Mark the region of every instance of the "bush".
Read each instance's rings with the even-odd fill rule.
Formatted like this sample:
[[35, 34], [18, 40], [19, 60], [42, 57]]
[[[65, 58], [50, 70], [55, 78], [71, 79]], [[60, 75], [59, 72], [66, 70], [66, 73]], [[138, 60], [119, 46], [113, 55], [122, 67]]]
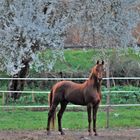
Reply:
[[[113, 104], [139, 104], [140, 102], [140, 89], [139, 87], [127, 86], [115, 86], [117, 87], [113, 87], [109, 90], [112, 91], [127, 91], [122, 93], [116, 92], [110, 92], [110, 103]], [[102, 92], [103, 99], [102, 100], [102, 104], [106, 104], [107, 94], [109, 93], [106, 93]], [[103, 89], [103, 91], [106, 91], [107, 90], [104, 86]], [[135, 91], [133, 92], [126, 92], [128, 91]]]
[[[139, 87], [127, 86], [118, 86], [114, 87], [111, 87], [110, 91], [135, 91], [133, 92], [129, 92], [121, 93], [117, 92], [113, 93], [115, 92], [110, 92], [110, 103], [113, 104], [135, 104], [140, 103], [140, 89]], [[14, 101], [10, 100], [9, 104], [24, 105], [48, 105], [48, 94], [46, 93], [36, 93], [38, 94], [34, 94], [34, 99], [32, 95], [33, 94], [28, 94], [22, 95], [20, 99], [16, 100], [16, 102], [12, 102]], [[103, 92], [108, 90], [104, 85], [102, 88], [102, 104], [106, 104], [107, 94], [109, 93]]]
[[17, 100], [14, 102], [11, 98], [8, 103], [8, 104], [12, 104], [13, 106], [13, 104], [20, 105], [48, 105], [48, 94], [44, 93], [36, 93], [38, 94], [34, 94], [34, 98], [32, 94], [24, 95], [23, 95]]

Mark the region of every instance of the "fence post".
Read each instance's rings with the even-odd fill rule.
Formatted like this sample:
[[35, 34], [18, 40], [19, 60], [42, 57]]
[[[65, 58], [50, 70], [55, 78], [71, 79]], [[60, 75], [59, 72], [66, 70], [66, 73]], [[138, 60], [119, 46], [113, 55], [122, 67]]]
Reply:
[[[110, 108], [110, 79], [107, 79], [107, 90], [108, 88], [107, 97], [107, 102], [106, 103], [107, 105], [106, 112], [107, 110], [106, 114], [107, 112], [106, 117], [106, 128], [109, 128], [110, 114], [109, 110]], [[106, 72], [106, 77], [109, 78], [109, 69], [110, 63], [109, 65], [109, 60], [107, 61]]]
[[32, 101], [34, 104], [35, 100], [35, 95], [33, 91], [32, 92]]
[[5, 103], [5, 93], [3, 91], [2, 96], [2, 105], [6, 104]]

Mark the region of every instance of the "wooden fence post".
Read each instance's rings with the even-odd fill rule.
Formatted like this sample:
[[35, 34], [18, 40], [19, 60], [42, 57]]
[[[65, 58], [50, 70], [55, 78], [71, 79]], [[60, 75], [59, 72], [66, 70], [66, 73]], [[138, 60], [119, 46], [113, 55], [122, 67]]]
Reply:
[[3, 91], [2, 96], [2, 105], [5, 105], [5, 93]]
[[[2, 96], [2, 106], [6, 105], [5, 104], [5, 93], [3, 91]], [[4, 107], [2, 107], [2, 111], [4, 111]]]
[[[107, 97], [107, 102], [106, 103], [107, 105], [106, 112], [107, 110], [106, 114], [107, 112], [106, 117], [106, 128], [109, 128], [110, 115], [109, 117], [110, 113], [109, 110], [110, 112], [110, 79], [107, 79], [107, 90], [108, 88]], [[110, 63], [109, 65], [109, 60], [107, 61], [106, 72], [106, 77], [109, 78], [109, 69]]]
[[34, 104], [35, 100], [35, 95], [33, 91], [32, 92], [32, 101]]

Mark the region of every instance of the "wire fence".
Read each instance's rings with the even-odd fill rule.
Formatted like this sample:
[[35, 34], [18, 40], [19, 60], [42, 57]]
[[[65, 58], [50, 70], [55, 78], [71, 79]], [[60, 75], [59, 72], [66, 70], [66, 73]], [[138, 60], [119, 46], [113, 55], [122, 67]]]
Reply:
[[[1, 107], [11, 107], [9, 108], [14, 107], [22, 108], [31, 107], [42, 107], [42, 106], [43, 105], [37, 106], [39, 105], [29, 106], [5, 106], [4, 103], [5, 96], [4, 94], [7, 93], [23, 93], [28, 94], [33, 93], [37, 94], [35, 93], [44, 94], [44, 93], [48, 94], [51, 92], [49, 91], [34, 91], [30, 90], [26, 91], [12, 91], [4, 90], [0, 90], [0, 93], [3, 93], [3, 99], [4, 97], [3, 101], [3, 105], [0, 106]], [[86, 80], [89, 78], [0, 78], [0, 80], [27, 80], [42, 81], [44, 80], [47, 81], [51, 80], [52, 81], [69, 80], [73, 80], [71, 81], [78, 80]], [[140, 77], [110, 77], [108, 78], [103, 78], [103, 80], [140, 80]], [[120, 104], [103, 104], [105, 105], [100, 105], [101, 107], [114, 106], [140, 106], [140, 104], [122, 104], [124, 105]], [[102, 93], [127, 93], [134, 92], [136, 93], [140, 91], [111, 91], [109, 88], [108, 91], [103, 91]], [[69, 105], [69, 107], [72, 107], [76, 105], [74, 105]], [[43, 106], [44, 107], [48, 107], [47, 105], [45, 106]], [[77, 104], [76, 107], [78, 107]]]
[[[31, 93], [36, 94], [36, 93], [43, 94], [45, 93], [48, 94], [51, 92], [49, 91], [31, 91], [33, 90], [29, 91], [30, 90], [26, 91], [12, 91], [4, 90], [0, 90], [0, 93], [2, 93], [2, 105], [0, 105], [0, 108], [47, 108], [50, 106], [46, 105], [27, 105], [29, 106], [25, 105], [5, 105], [5, 93], [11, 93], [9, 92], [16, 93], [22, 93], [27, 94]], [[69, 80], [73, 80], [71, 81], [78, 80], [87, 80], [87, 78], [0, 78], [1, 81], [6, 80], [29, 80], [44, 81], [44, 80], [47, 81], [51, 80], [52, 81]], [[140, 106], [140, 104], [110, 104], [110, 101], [107, 101], [106, 104], [101, 104], [100, 107], [107, 107], [106, 112], [107, 110], [107, 127], [109, 127], [109, 108], [112, 107], [125, 107]], [[108, 78], [104, 78], [102, 79], [107, 81], [113, 80], [140, 80], [140, 77], [110, 77]], [[107, 100], [110, 99], [110, 94], [113, 93], [131, 93], [129, 92], [133, 93], [133, 92], [137, 93], [137, 92], [139, 93], [140, 91], [123, 91], [125, 90], [119, 91], [114, 91], [116, 90], [111, 91], [110, 88], [110, 84], [107, 91], [103, 91], [103, 93], [107, 93]], [[74, 107], [79, 108], [82, 106], [74, 105], [68, 105], [68, 107]]]
[[[57, 81], [62, 80], [86, 80], [89, 78], [0, 78], [0, 80], [41, 80], [39, 81], [46, 80], [44, 81], [48, 80], [52, 80], [56, 81], [57, 79]], [[140, 77], [109, 77], [107, 78], [103, 78], [103, 80], [140, 80]]]

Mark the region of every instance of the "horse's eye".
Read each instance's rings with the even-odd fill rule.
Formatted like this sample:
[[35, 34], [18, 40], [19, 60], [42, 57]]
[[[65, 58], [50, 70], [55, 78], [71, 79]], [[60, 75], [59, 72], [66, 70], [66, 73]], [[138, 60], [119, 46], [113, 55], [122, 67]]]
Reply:
[[96, 67], [96, 71], [99, 71], [98, 67], [97, 69]]

